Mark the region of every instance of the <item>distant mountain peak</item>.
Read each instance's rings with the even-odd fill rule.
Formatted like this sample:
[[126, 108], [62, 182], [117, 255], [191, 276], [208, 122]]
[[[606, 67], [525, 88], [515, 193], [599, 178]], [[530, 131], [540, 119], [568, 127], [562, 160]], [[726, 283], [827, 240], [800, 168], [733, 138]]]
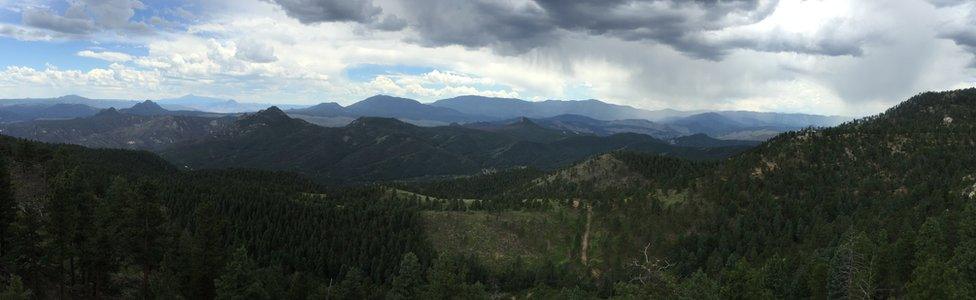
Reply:
[[241, 117], [239, 121], [242, 125], [254, 125], [258, 124], [269, 125], [285, 123], [293, 120], [283, 111], [276, 106], [270, 106], [272, 107], [250, 114], [246, 114]]
[[163, 108], [156, 103], [150, 100], [145, 100], [145, 101], [138, 103], [137, 104], [133, 106], [133, 108], [137, 107], [144, 108], [161, 109]]
[[268, 115], [272, 115], [280, 117], [287, 117], [287, 116], [281, 109], [276, 106], [272, 106], [264, 110], [258, 111], [255, 115], [261, 114]]
[[365, 103], [388, 102], [398, 102], [403, 103], [420, 104], [420, 102], [415, 100], [406, 98], [392, 96], [388, 95], [380, 94], [379, 95], [375, 95], [367, 98], [359, 102], [361, 103]]
[[70, 95], [66, 95], [55, 98], [60, 101], [73, 100], [75, 101], [80, 100], [88, 100], [88, 98], [79, 95], [73, 94], [68, 94]]
[[330, 108], [328, 109], [337, 108], [341, 109], [342, 107], [341, 105], [335, 102], [323, 102], [307, 108], [308, 109], [323, 109]]
[[170, 113], [170, 111], [166, 110], [156, 103], [150, 100], [146, 100], [136, 104], [130, 108], [121, 110], [121, 112], [130, 114], [139, 115], [149, 116], [158, 115], [166, 115]]

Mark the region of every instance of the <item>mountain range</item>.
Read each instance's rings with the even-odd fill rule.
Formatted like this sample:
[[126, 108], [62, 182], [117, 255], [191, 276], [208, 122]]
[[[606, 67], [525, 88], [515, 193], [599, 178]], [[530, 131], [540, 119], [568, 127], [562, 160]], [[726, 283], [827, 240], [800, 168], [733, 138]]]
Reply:
[[454, 123], [481, 123], [470, 126], [485, 128], [507, 124], [518, 118], [527, 117], [545, 127], [561, 130], [568, 130], [583, 134], [605, 135], [622, 132], [642, 133], [665, 139], [698, 133], [703, 133], [724, 139], [763, 140], [781, 132], [809, 127], [833, 126], [850, 119], [844, 117], [801, 114], [769, 113], [741, 111], [687, 111], [665, 110], [650, 111], [627, 106], [611, 104], [596, 100], [569, 101], [551, 100], [536, 102], [517, 99], [474, 96], [464, 96], [441, 100], [428, 104], [409, 99], [378, 95], [345, 107], [333, 102], [324, 103], [306, 108], [287, 110], [287, 114], [324, 126], [335, 127], [344, 125], [360, 116], [391, 117], [410, 123], [423, 126], [447, 125]]
[[[293, 105], [281, 106], [289, 115], [326, 127], [343, 127], [359, 117], [387, 117], [422, 126], [440, 126], [454, 124], [468, 124], [472, 127], [486, 128], [508, 124], [519, 118], [526, 117], [546, 128], [602, 136], [625, 132], [647, 134], [660, 139], [668, 139], [699, 133], [722, 139], [737, 140], [764, 140], [778, 133], [812, 126], [819, 127], [836, 125], [847, 119], [842, 117], [799, 114], [769, 113], [741, 111], [713, 111], [687, 112], [671, 110], [651, 111], [593, 100], [573, 101], [550, 100], [537, 102], [514, 99], [465, 96], [441, 100], [427, 104], [411, 99], [382, 95], [377, 95], [347, 106], [329, 102], [307, 107]], [[132, 114], [150, 115], [163, 113], [180, 115], [215, 116], [257, 111], [272, 105], [255, 103], [240, 103], [233, 100], [188, 95], [183, 97], [153, 101], [137, 101], [87, 98], [71, 95], [56, 98], [42, 99], [12, 99], [0, 100], [0, 123], [8, 123], [47, 119], [66, 119], [91, 116], [101, 108], [130, 109]]]
[[[232, 113], [253, 112], [274, 105], [286, 108], [297, 108], [306, 107], [302, 105], [290, 105], [259, 103], [249, 103], [241, 102], [231, 99], [222, 99], [195, 95], [191, 94], [176, 98], [166, 98], [153, 101], [162, 107], [171, 110], [195, 111], [215, 113]], [[128, 108], [145, 101], [117, 99], [93, 99], [75, 95], [67, 95], [53, 98], [34, 98], [0, 99], [0, 112], [5, 111], [14, 106], [24, 106], [45, 107], [57, 104], [76, 104], [85, 105], [97, 109], [115, 108], [119, 109]], [[74, 115], [71, 117], [78, 117], [86, 115]]]
[[737, 144], [716, 140], [713, 146], [703, 142], [694, 145], [664, 141], [644, 134], [622, 133], [599, 136], [543, 127], [526, 118], [496, 129], [478, 129], [459, 125], [428, 127], [421, 127], [392, 118], [360, 117], [344, 127], [323, 127], [291, 117], [275, 106], [255, 113], [240, 115], [215, 115], [196, 112], [184, 113], [164, 109], [149, 100], [128, 109], [106, 109], [91, 117], [62, 120], [42, 120], [9, 124], [0, 127], [0, 133], [47, 142], [77, 144], [92, 147], [148, 150], [157, 152], [175, 164], [191, 168], [216, 168], [237, 167], [295, 171], [316, 178], [332, 180], [386, 180], [418, 177], [473, 174], [482, 170], [526, 166], [544, 169], [559, 167], [593, 155], [618, 150], [628, 150], [699, 159], [723, 158], [748, 148], [751, 144]]
[[488, 169], [498, 169], [521, 166], [549, 169], [565, 165], [596, 154], [617, 150], [628, 150], [689, 158], [723, 158], [748, 148], [744, 146], [700, 147], [686, 147], [676, 146], [646, 135], [626, 133], [602, 137], [566, 133], [541, 127], [530, 122], [519, 123], [500, 131], [486, 131], [457, 126], [420, 127], [391, 118], [361, 117], [344, 127], [332, 128], [321, 127], [298, 119], [293, 119], [275, 107], [239, 118], [231, 132], [179, 145], [161, 152], [162, 156], [177, 164], [193, 168], [242, 167], [295, 171], [317, 178], [356, 180], [384, 180], [434, 176], [472, 174]]

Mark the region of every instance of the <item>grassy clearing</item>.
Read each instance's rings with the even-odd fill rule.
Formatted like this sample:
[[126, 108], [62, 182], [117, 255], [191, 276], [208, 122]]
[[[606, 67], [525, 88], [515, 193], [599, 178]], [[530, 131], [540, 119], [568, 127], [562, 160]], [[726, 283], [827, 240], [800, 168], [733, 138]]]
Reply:
[[452, 254], [471, 255], [491, 265], [503, 265], [519, 257], [527, 264], [539, 263], [547, 256], [557, 261], [572, 259], [578, 251], [578, 229], [574, 224], [586, 220], [574, 211], [557, 210], [548, 212], [532, 212], [510, 211], [500, 212], [468, 211], [464, 212], [446, 211], [429, 211], [423, 213], [426, 228], [431, 244], [443, 254]]

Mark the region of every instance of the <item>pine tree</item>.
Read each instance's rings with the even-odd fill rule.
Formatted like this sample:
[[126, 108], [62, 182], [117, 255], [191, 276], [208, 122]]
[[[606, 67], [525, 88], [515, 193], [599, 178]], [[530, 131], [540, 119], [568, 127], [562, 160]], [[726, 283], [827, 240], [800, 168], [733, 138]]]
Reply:
[[959, 218], [958, 233], [959, 242], [955, 249], [955, 253], [953, 259], [953, 263], [958, 266], [959, 270], [963, 273], [964, 280], [968, 282], [976, 282], [976, 203], [970, 202], [964, 209]]
[[130, 208], [124, 213], [124, 217], [122, 233], [126, 252], [134, 264], [140, 267], [142, 272], [142, 292], [145, 297], [150, 297], [150, 276], [162, 259], [167, 244], [166, 239], [166, 218], [161, 207], [157, 188], [155, 184], [147, 181], [141, 181], [135, 188], [135, 200]]
[[[74, 275], [74, 262], [77, 251], [73, 246], [80, 214], [77, 203], [84, 200], [86, 193], [80, 178], [77, 174], [77, 170], [70, 170], [61, 173], [53, 180], [45, 207], [48, 214], [45, 223], [46, 238], [51, 249], [50, 256], [57, 269], [56, 280], [58, 284], [58, 297], [65, 297], [65, 289], [66, 271], [73, 279]], [[68, 262], [69, 269], [66, 270], [65, 262]]]
[[688, 300], [697, 299], [720, 299], [721, 293], [721, 287], [718, 282], [709, 278], [703, 271], [698, 270], [689, 277], [683, 280], [679, 285], [677, 293], [678, 299], [684, 299]]
[[346, 274], [344, 278], [336, 288], [335, 294], [337, 299], [366, 299], [370, 298], [370, 288], [369, 290], [370, 283], [361, 270], [357, 268], [351, 268]]
[[432, 267], [428, 271], [428, 283], [424, 298], [429, 299], [487, 299], [487, 293], [481, 283], [468, 284], [465, 282], [468, 272], [467, 268], [457, 263], [454, 259], [447, 257], [439, 257], [434, 260]]
[[935, 258], [928, 258], [921, 262], [915, 269], [912, 275], [912, 279], [907, 286], [907, 294], [910, 299], [971, 299], [976, 296], [973, 290], [973, 283], [965, 280], [963, 274], [959, 271], [957, 267], [949, 262], [941, 261]]
[[190, 247], [190, 260], [191, 266], [189, 282], [189, 293], [188, 298], [199, 299], [211, 299], [215, 297], [214, 281], [219, 275], [224, 266], [224, 252], [223, 235], [225, 228], [225, 222], [217, 210], [216, 205], [211, 201], [205, 201], [198, 206], [195, 213], [195, 228]]
[[411, 252], [407, 252], [403, 257], [399, 266], [398, 274], [394, 279], [390, 290], [386, 299], [416, 299], [420, 296], [419, 291], [423, 284], [422, 268], [416, 255]]
[[722, 298], [729, 299], [773, 299], [772, 291], [765, 287], [765, 277], [762, 270], [753, 268], [750, 265], [744, 258], [740, 258], [730, 270], [726, 271], [722, 291]]
[[14, 273], [22, 275], [26, 280], [27, 285], [33, 290], [38, 291], [42, 290], [40, 285], [44, 280], [45, 273], [48, 268], [44, 261], [45, 249], [41, 248], [42, 238], [38, 233], [41, 229], [43, 225], [40, 217], [34, 210], [23, 210], [18, 213], [14, 222], [9, 229], [11, 235], [9, 252], [4, 262], [9, 262]]
[[233, 254], [222, 274], [215, 282], [216, 288], [216, 299], [227, 300], [266, 299], [272, 299], [272, 295], [267, 294], [258, 277], [255, 262], [253, 261], [244, 247], [239, 247]]
[[122, 235], [126, 225], [123, 218], [135, 200], [136, 196], [129, 183], [124, 178], [118, 177], [112, 181], [105, 197], [99, 200], [95, 206], [94, 219], [94, 236], [90, 247], [97, 250], [89, 254], [92, 282], [92, 296], [97, 299], [101, 293], [109, 288], [110, 276], [121, 266], [122, 256], [119, 239]]

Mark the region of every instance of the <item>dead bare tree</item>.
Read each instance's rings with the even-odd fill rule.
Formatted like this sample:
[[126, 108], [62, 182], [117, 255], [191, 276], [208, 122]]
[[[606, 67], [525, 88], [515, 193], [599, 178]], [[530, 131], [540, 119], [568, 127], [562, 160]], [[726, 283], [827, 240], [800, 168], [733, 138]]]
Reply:
[[673, 277], [667, 272], [674, 264], [667, 260], [663, 260], [653, 257], [648, 253], [651, 245], [649, 242], [642, 250], [642, 259], [640, 258], [634, 259], [628, 266], [637, 270], [637, 274], [632, 279], [633, 282], [639, 282], [643, 285], [647, 285], [652, 284], [656, 285], [661, 284], [669, 284], [673, 281]]

